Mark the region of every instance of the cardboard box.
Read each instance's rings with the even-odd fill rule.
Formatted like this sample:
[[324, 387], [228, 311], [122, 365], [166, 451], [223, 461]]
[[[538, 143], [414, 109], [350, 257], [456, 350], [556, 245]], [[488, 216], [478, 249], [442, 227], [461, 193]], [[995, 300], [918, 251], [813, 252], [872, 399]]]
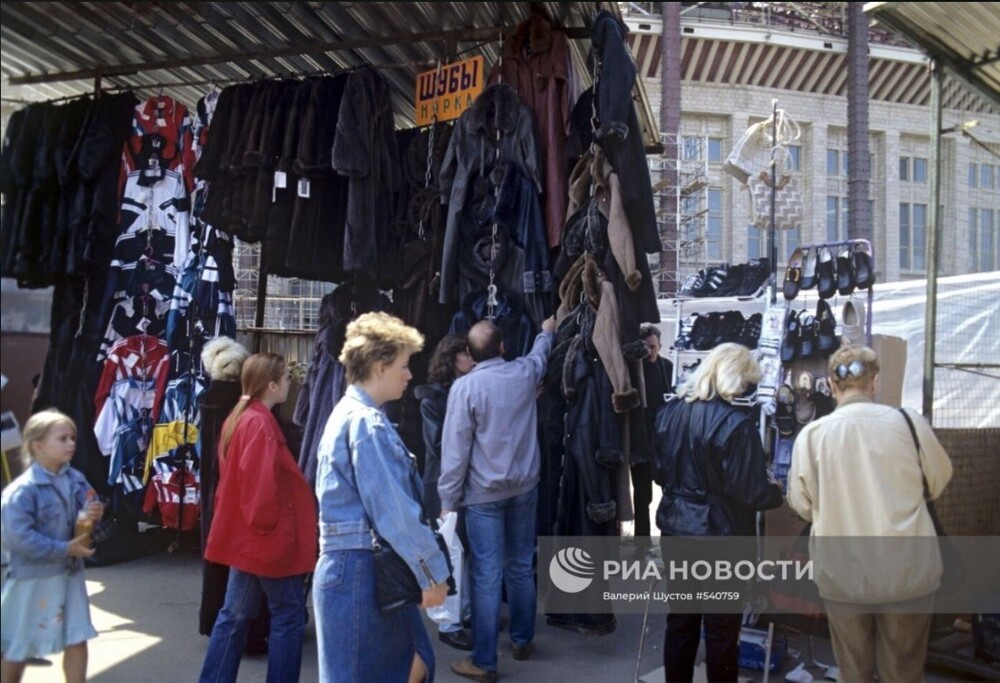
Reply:
[[874, 334], [872, 340], [872, 348], [878, 355], [880, 371], [876, 386], [875, 403], [896, 407], [902, 406], [902, 396], [907, 356], [907, 342], [903, 338], [879, 334]]

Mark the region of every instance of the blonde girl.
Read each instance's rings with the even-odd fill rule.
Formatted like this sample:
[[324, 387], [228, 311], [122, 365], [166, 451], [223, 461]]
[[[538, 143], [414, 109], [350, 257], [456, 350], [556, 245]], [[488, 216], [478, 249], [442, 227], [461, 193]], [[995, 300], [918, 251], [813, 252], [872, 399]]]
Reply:
[[95, 499], [93, 491], [82, 474], [70, 466], [76, 443], [76, 426], [70, 418], [56, 410], [46, 410], [32, 416], [24, 427], [23, 440], [31, 460], [29, 467], [4, 490], [2, 498], [2, 540], [11, 557], [2, 592], [2, 683], [19, 683], [27, 659], [64, 652], [63, 666], [66, 683], [78, 683], [85, 680], [87, 664], [87, 640], [98, 635], [91, 622], [83, 570], [83, 558], [94, 555], [87, 533], [74, 537], [74, 526], [80, 511], [95, 524], [103, 515], [103, 505]]

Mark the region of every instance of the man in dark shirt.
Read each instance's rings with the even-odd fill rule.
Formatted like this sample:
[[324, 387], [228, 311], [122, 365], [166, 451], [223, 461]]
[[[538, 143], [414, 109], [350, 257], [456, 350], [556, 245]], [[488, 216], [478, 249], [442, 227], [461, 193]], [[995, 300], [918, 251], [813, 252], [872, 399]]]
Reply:
[[[655, 419], [657, 411], [665, 402], [665, 395], [672, 391], [673, 366], [670, 361], [660, 356], [661, 344], [661, 331], [653, 324], [643, 324], [640, 329], [640, 337], [647, 346], [648, 354], [643, 363], [645, 387], [645, 400], [648, 431], [651, 439], [655, 439]], [[635, 514], [634, 530], [637, 554], [645, 554], [651, 549], [650, 532], [650, 506], [652, 502], [652, 463], [648, 460], [634, 465], [631, 469]]]

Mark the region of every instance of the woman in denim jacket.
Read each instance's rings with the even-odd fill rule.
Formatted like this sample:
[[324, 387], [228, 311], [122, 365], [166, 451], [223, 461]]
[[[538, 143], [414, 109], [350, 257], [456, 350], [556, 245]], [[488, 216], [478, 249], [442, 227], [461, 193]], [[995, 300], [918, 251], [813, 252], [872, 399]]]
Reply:
[[320, 508], [320, 556], [314, 576], [314, 603], [317, 625], [320, 681], [431, 681], [434, 673], [433, 651], [417, 605], [409, 604], [388, 614], [381, 613], [375, 599], [375, 570], [372, 546], [374, 529], [408, 565], [423, 591], [422, 609], [440, 605], [447, 595], [448, 564], [430, 528], [422, 521], [421, 486], [414, 459], [381, 408], [386, 402], [401, 398], [412, 376], [408, 367], [409, 357], [423, 347], [423, 335], [386, 313], [366, 313], [347, 326], [346, 338], [339, 360], [344, 366], [349, 387], [330, 417], [319, 446], [316, 491]]

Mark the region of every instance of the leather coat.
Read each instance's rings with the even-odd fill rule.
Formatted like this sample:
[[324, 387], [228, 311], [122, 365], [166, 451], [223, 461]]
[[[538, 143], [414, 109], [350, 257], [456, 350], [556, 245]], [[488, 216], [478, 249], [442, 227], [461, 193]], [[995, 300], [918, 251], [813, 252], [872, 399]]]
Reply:
[[769, 483], [766, 474], [766, 457], [755, 425], [749, 414], [720, 399], [689, 402], [675, 398], [662, 407], [656, 417], [656, 443], [654, 451], [654, 480], [663, 487], [663, 496], [656, 515], [657, 525], [665, 536], [751, 536], [755, 534], [755, 511], [777, 508], [783, 500], [780, 485]]

